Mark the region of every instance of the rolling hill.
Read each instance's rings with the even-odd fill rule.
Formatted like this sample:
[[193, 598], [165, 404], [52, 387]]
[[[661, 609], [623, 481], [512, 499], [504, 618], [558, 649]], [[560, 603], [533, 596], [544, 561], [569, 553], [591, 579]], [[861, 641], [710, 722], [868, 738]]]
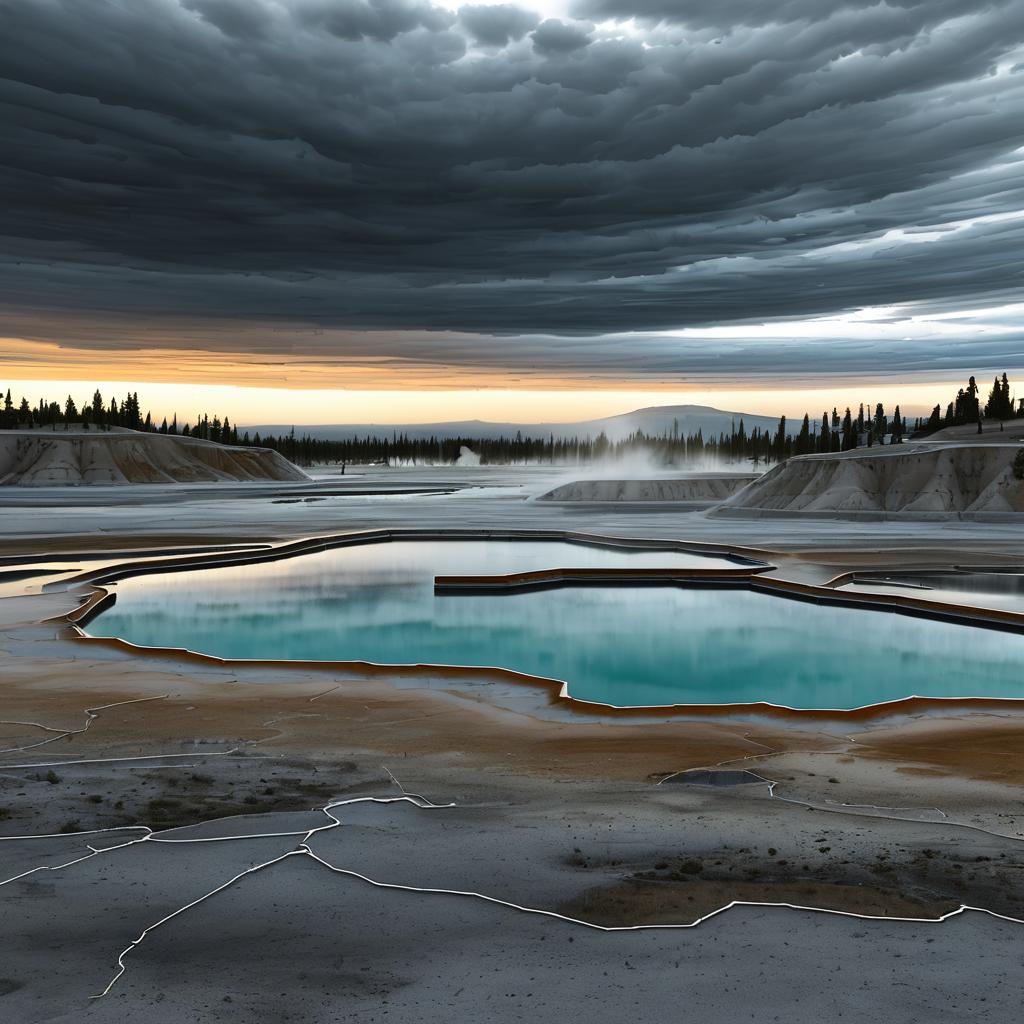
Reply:
[[298, 481], [309, 480], [305, 473], [274, 450], [220, 445], [206, 440], [124, 430], [108, 432], [76, 430], [55, 432], [44, 430], [0, 431], [0, 485], [31, 487], [217, 482]]

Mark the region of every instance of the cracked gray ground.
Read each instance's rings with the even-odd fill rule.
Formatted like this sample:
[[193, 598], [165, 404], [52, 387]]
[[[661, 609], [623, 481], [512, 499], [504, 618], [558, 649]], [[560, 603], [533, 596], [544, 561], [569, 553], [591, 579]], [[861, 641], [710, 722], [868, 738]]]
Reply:
[[[117, 657], [91, 656], [31, 625], [63, 606], [59, 595], [6, 598], [0, 645], [19, 666], [67, 664], [68, 677], [114, 680], [123, 700], [83, 701], [75, 719], [49, 714], [42, 685], [38, 713], [8, 715], [0, 708], [0, 836], [36, 836], [0, 841], [0, 1019], [20, 1022], [343, 1021], [621, 1021], [625, 1019], [930, 1021], [971, 1017], [1000, 1024], [1018, 1019], [1024, 984], [1024, 820], [1018, 787], [911, 765], [909, 773], [871, 759], [856, 729], [816, 735], [816, 747], [778, 752], [769, 742], [718, 765], [748, 768], [774, 783], [724, 788], [528, 775], [505, 763], [466, 764], [458, 751], [443, 750], [391, 761], [362, 748], [355, 725], [327, 755], [292, 755], [241, 734], [204, 732], [132, 744], [108, 739], [104, 715], [151, 722], [187, 668], [129, 692], [132, 667]], [[306, 710], [265, 720], [268, 727], [298, 730], [345, 685], [307, 678]], [[614, 930], [623, 912], [650, 914], [653, 905], [697, 926]], [[485, 688], [479, 693], [518, 714], [558, 715], [529, 705], [536, 695]], [[741, 900], [770, 890], [813, 910], [742, 904], [715, 914], [726, 893]], [[419, 499], [378, 513], [441, 517], [438, 499]], [[116, 515], [146, 529], [160, 519], [144, 504]], [[512, 504], [501, 498], [478, 506], [488, 521], [506, 520]], [[856, 893], [863, 917], [824, 912]], [[643, 531], [668, 535], [670, 517], [645, 514]], [[907, 526], [871, 525], [876, 537], [908, 535]], [[908, 917], [953, 915], [940, 922], [895, 919], [901, 908]], [[472, 501], [458, 496], [453, 515], [464, 516]]]

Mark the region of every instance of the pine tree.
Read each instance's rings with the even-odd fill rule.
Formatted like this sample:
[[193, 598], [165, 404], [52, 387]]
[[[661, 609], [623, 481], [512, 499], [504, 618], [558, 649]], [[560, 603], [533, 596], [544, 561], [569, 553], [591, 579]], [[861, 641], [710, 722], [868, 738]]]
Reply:
[[978, 397], [979, 389], [974, 376], [969, 377], [968, 387], [964, 393], [963, 410], [964, 422], [980, 422], [980, 403]]
[[781, 416], [779, 422], [775, 437], [772, 445], [774, 457], [779, 461], [783, 460], [787, 454], [787, 443], [786, 420], [786, 416]]
[[807, 454], [812, 450], [810, 434], [810, 427], [809, 416], [805, 413], [795, 444], [795, 454], [800, 455]]
[[984, 413], [986, 418], [1004, 420], [1013, 417], [1013, 403], [1011, 399], [1009, 382], [1005, 371], [1001, 378], [997, 377], [994, 379], [993, 386], [985, 406]]
[[821, 431], [819, 435], [817, 450], [820, 453], [826, 453], [830, 451], [832, 442], [829, 424], [829, 417], [827, 411], [823, 413]]
[[847, 407], [842, 425], [842, 445], [841, 450], [846, 451], [855, 449], [858, 443], [856, 435], [854, 431], [854, 425], [850, 409]]
[[985, 417], [992, 419], [1001, 418], [1001, 406], [1002, 394], [1001, 385], [998, 376], [995, 376], [994, 381], [984, 408]]

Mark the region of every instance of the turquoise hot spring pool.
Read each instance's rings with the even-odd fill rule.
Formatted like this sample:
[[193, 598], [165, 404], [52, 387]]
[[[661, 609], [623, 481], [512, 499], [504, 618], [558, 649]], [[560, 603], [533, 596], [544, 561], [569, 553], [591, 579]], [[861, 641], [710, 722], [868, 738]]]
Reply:
[[723, 567], [736, 562], [673, 551], [629, 551], [547, 541], [392, 541], [340, 548], [274, 562], [127, 578], [113, 586], [117, 603], [92, 620], [90, 635], [116, 636], [142, 646], [179, 647], [228, 658], [277, 659], [496, 666], [567, 682], [570, 696], [586, 701], [623, 706], [765, 702], [795, 708], [850, 709], [911, 696], [1017, 698], [1023, 696], [1024, 636], [878, 611], [794, 601], [740, 588], [596, 585], [501, 593], [434, 592], [435, 575], [486, 575], [556, 567]]

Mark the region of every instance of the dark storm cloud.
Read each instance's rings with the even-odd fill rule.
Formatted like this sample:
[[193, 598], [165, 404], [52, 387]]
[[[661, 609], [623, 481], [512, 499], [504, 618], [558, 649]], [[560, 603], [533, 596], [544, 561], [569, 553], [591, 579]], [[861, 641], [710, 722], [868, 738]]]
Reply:
[[449, 27], [455, 19], [450, 13], [427, 2], [416, 0], [297, 0], [294, 11], [300, 23], [307, 27], [324, 29], [339, 38], [352, 41], [368, 38], [379, 41], [390, 41], [400, 34], [422, 27], [430, 31], [437, 31]]
[[509, 4], [498, 4], [494, 5], [465, 5], [458, 10], [458, 19], [475, 41], [483, 46], [500, 48], [522, 38], [527, 32], [538, 24], [538, 15]]
[[258, 37], [264, 35], [272, 22], [267, 10], [259, 4], [254, 4], [247, 0], [183, 0], [183, 6], [189, 10], [197, 12], [203, 19], [219, 29], [226, 35], [244, 37]]
[[567, 54], [587, 46], [591, 40], [590, 36], [593, 26], [589, 24], [569, 24], [557, 19], [546, 19], [531, 35], [535, 52], [546, 56]]
[[[491, 333], [451, 349], [440, 335], [432, 348], [437, 358], [530, 370], [567, 364], [639, 375], [701, 364], [690, 347], [667, 341], [652, 361], [621, 332], [829, 314], [869, 305], [915, 303], [932, 310], [996, 303], [1021, 294], [1024, 220], [999, 218], [1024, 209], [1021, 145], [1024, 75], [1010, 71], [1022, 61], [1024, 3], [906, 2], [707, 0], [587, 0], [572, 11], [577, 20], [540, 19], [511, 5], [446, 10], [423, 0], [140, 0], [117, 6], [93, 0], [0, 0], [0, 128], [2, 132], [0, 267], [5, 332], [66, 341], [68, 319], [179, 323], [184, 337], [199, 324], [220, 324], [208, 344], [228, 350], [242, 344], [225, 325], [311, 325], [329, 330], [387, 329], [379, 355], [426, 359], [422, 330]], [[854, 347], [798, 348], [815, 365], [854, 366]], [[127, 345], [132, 338], [112, 326], [106, 338], [87, 331], [89, 345]], [[615, 341], [551, 341], [551, 337], [615, 334]], [[638, 32], [604, 19], [645, 14]], [[352, 336], [331, 334], [332, 344], [353, 348]], [[512, 333], [547, 339], [532, 347]]]
[[987, 5], [978, 0], [880, 0], [715, 0], [576, 0], [570, 7], [577, 16], [598, 19], [636, 19], [685, 25], [692, 28], [732, 29], [738, 26], [761, 26], [771, 24], [790, 24], [803, 21], [820, 21], [837, 14], [853, 14], [861, 19], [893, 14], [910, 17], [917, 25], [937, 23], [952, 17], [984, 11]]

